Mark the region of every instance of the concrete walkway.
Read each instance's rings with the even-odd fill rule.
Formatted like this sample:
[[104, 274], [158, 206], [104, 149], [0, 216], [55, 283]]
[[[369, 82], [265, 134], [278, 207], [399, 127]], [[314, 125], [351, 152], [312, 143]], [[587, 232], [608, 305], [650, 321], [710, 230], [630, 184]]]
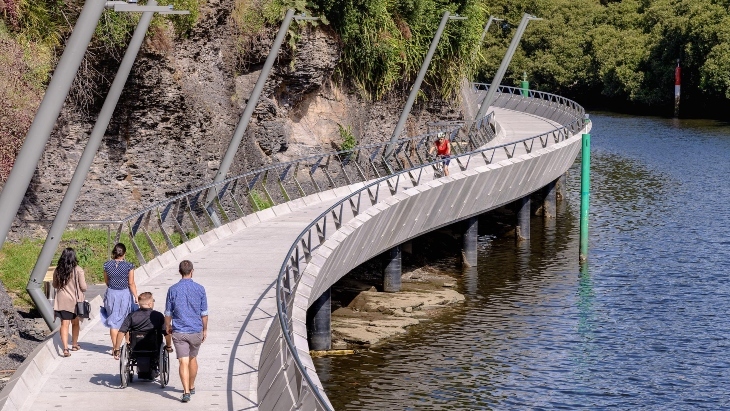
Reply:
[[[169, 386], [162, 390], [157, 382], [133, 381], [126, 389], [120, 389], [119, 362], [112, 359], [108, 331], [96, 320], [83, 329], [80, 341], [81, 351], [73, 352], [71, 358], [56, 358], [48, 371], [40, 377], [20, 409], [27, 410], [71, 409], [75, 411], [92, 410], [153, 410], [185, 408], [199, 410], [236, 410], [257, 409], [257, 370], [261, 348], [270, 324], [275, 318], [276, 311], [273, 285], [282, 263], [294, 239], [309, 223], [338, 199], [331, 198], [249, 225], [230, 235], [186, 256], [195, 266], [194, 280], [206, 286], [210, 310], [208, 340], [202, 345], [199, 357], [200, 368], [196, 384], [196, 393], [189, 404], [179, 404], [182, 388], [177, 371], [177, 362], [173, 353]], [[506, 139], [493, 144], [517, 140], [554, 129], [556, 125], [546, 119], [508, 110], [495, 109], [496, 119], [506, 131]], [[177, 260], [162, 268], [158, 275], [138, 285], [138, 292], [151, 291], [156, 298], [155, 308], [163, 312], [167, 288], [179, 280]], [[506, 157], [501, 149], [495, 157], [495, 162]], [[452, 174], [458, 170], [458, 166], [452, 164]]]

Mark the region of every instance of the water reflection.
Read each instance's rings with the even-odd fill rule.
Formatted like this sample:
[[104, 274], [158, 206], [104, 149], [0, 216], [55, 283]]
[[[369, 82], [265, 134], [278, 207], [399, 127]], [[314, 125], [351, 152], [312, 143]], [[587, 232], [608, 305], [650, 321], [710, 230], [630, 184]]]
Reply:
[[515, 245], [514, 240], [486, 233], [480, 240], [478, 270], [457, 271], [455, 261], [444, 261], [444, 268], [451, 270], [467, 300], [463, 306], [416, 327], [379, 348], [353, 356], [317, 359], [315, 364], [330, 399], [338, 410], [427, 409], [431, 410], [596, 408], [645, 409], [724, 409], [730, 402], [730, 363], [727, 354], [730, 343], [730, 277], [725, 266], [730, 259], [730, 215], [724, 203], [730, 194], [728, 153], [730, 149], [730, 127], [725, 123], [594, 115], [589, 265], [578, 266], [579, 173], [575, 167], [568, 175], [567, 200], [558, 204], [558, 218], [551, 222], [533, 218], [529, 248]]

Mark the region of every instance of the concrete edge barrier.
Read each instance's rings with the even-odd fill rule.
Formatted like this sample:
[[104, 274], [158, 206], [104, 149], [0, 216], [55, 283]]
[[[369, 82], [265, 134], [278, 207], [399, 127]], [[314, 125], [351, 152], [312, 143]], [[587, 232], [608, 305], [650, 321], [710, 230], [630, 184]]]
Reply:
[[[503, 170], [509, 170], [506, 178], [514, 180], [519, 187], [510, 198], [497, 194], [493, 195], [491, 204], [481, 191], [473, 196], [470, 189], [464, 194], [472, 200], [465, 199], [459, 215], [449, 215], [448, 221], [432, 221], [413, 230], [403, 229], [404, 234], [388, 237], [387, 244], [373, 242], [367, 231], [368, 226], [385, 224], [384, 220], [393, 213], [398, 214], [398, 207], [408, 207], [410, 203], [419, 201], [419, 197], [430, 197], [450, 194], [449, 184], [442, 184], [437, 180], [425, 185], [407, 189], [404, 196], [393, 196], [389, 201], [376, 204], [360, 215], [368, 214], [369, 218], [364, 221], [360, 218], [354, 218], [342, 226], [338, 233], [326, 240], [319, 249], [313, 252], [310, 262], [302, 274], [302, 278], [314, 277], [314, 284], [306, 284], [313, 290], [319, 290], [308, 295], [308, 303], [304, 303], [297, 291], [294, 297], [294, 306], [310, 306], [320, 294], [353, 268], [393, 246], [421, 234], [455, 222], [493, 209], [542, 188], [568, 170], [575, 160], [581, 148], [581, 133], [591, 130], [588, 124], [584, 129], [567, 140], [518, 157], [479, 169], [474, 173], [468, 173], [462, 180], [472, 180], [473, 189], [484, 187], [473, 182]], [[271, 356], [282, 356], [277, 350], [272, 350], [259, 358], [259, 375], [270, 374], [266, 384], [259, 384], [258, 397], [264, 399], [272, 388], [291, 383], [299, 379], [292, 376], [288, 366], [270, 370], [272, 365]], [[312, 364], [307, 340], [295, 335], [293, 341], [301, 361], [305, 364]], [[318, 374], [307, 366], [306, 370], [315, 386], [322, 387]], [[351, 243], [362, 241], [369, 244], [353, 254]], [[542, 159], [543, 173], [537, 173], [532, 167]], [[523, 173], [528, 173], [535, 177], [524, 182]], [[559, 163], [561, 167], [547, 167], [552, 160]], [[287, 401], [297, 402], [298, 398], [287, 398]], [[432, 201], [432, 206], [438, 208], [439, 202]], [[298, 391], [297, 387], [290, 387], [289, 392]], [[434, 208], [429, 214], [438, 214]], [[326, 394], [321, 390], [323, 397], [328, 401]], [[545, 156], [551, 157], [551, 161], [544, 160]], [[261, 410], [268, 411], [263, 403]], [[283, 344], [281, 350], [288, 350]]]

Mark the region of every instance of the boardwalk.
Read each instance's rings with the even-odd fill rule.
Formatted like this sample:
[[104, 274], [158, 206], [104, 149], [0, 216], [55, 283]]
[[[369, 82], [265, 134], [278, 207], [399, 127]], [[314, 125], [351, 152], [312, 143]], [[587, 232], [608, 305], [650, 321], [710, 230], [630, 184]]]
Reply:
[[[187, 408], [199, 410], [244, 409], [257, 409], [258, 366], [261, 347], [267, 331], [276, 314], [273, 285], [282, 263], [294, 239], [310, 222], [338, 199], [321, 200], [259, 222], [246, 221], [246, 226], [227, 237], [187, 255], [195, 265], [195, 280], [207, 287], [210, 310], [208, 339], [202, 346], [199, 357], [200, 369], [196, 383], [196, 392]], [[171, 376], [169, 386], [162, 390], [157, 383], [133, 381], [126, 389], [119, 389], [119, 362], [111, 358], [108, 331], [96, 320], [83, 329], [80, 339], [81, 351], [73, 352], [71, 358], [55, 358], [49, 372], [37, 377], [38, 383], [28, 392], [21, 409], [30, 410], [73, 409], [77, 410], [143, 410], [180, 409], [183, 405], [178, 403], [182, 389], [177, 372], [177, 362], [172, 354]], [[495, 108], [496, 119], [506, 132], [505, 140], [492, 142], [497, 144], [520, 139], [554, 129], [556, 124], [545, 119], [528, 114]], [[157, 275], [138, 284], [138, 292], [149, 291], [154, 292], [157, 310], [163, 310], [167, 288], [178, 280], [177, 261], [171, 261]], [[475, 156], [471, 161], [484, 161]], [[459, 167], [452, 167], [453, 174]]]

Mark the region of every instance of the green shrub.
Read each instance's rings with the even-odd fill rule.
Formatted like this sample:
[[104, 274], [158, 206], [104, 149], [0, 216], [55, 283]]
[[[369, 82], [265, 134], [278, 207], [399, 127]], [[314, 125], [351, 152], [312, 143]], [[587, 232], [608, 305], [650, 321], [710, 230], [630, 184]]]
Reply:
[[339, 132], [342, 143], [340, 149], [343, 151], [349, 151], [353, 149], [357, 145], [357, 141], [352, 132], [352, 127], [350, 126], [343, 127], [340, 123], [338, 126]]

